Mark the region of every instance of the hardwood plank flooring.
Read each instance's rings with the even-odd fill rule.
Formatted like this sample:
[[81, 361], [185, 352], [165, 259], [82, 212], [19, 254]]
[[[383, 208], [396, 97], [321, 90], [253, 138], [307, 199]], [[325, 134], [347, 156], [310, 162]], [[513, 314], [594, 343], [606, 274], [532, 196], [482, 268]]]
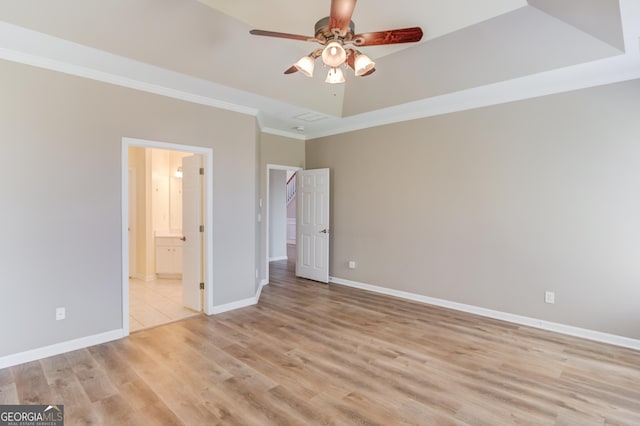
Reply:
[[310, 425], [404, 425], [640, 425], [640, 352], [343, 287], [321, 284], [294, 277], [292, 260], [271, 263], [271, 284], [263, 289], [259, 305], [211, 317], [197, 317], [132, 334], [129, 338], [5, 369], [0, 371], [0, 403], [65, 404], [66, 425]]

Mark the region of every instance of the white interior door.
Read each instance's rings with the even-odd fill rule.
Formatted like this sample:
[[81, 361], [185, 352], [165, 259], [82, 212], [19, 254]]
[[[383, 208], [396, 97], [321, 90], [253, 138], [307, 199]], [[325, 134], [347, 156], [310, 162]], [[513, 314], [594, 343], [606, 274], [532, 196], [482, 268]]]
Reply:
[[330, 194], [329, 169], [299, 170], [297, 178], [297, 245], [296, 276], [327, 283], [329, 276], [329, 230], [330, 216], [329, 204]]
[[183, 253], [182, 276], [183, 281], [182, 290], [183, 306], [197, 311], [201, 311], [201, 298], [200, 285], [202, 274], [202, 234], [199, 229], [202, 224], [202, 176], [199, 171], [202, 166], [202, 158], [199, 154], [182, 158], [183, 177], [182, 182], [182, 232], [184, 237], [183, 246]]

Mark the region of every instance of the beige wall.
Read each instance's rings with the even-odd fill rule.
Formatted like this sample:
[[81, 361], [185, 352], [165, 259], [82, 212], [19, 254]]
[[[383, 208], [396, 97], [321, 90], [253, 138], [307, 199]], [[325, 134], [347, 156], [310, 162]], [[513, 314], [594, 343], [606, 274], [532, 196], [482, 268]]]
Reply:
[[[256, 241], [256, 212], [258, 146], [255, 117], [198, 105], [18, 64], [0, 61], [0, 81], [4, 82], [0, 99], [0, 139], [3, 151], [0, 157], [0, 190], [3, 207], [0, 211], [0, 222], [6, 224], [0, 246], [2, 265], [2, 296], [0, 300], [0, 323], [14, 325], [2, 327], [1, 356], [120, 329], [122, 325], [121, 172], [122, 137], [127, 137], [213, 148], [213, 211], [211, 215], [213, 238], [213, 290], [214, 306], [251, 298], [255, 295]], [[67, 320], [55, 321], [55, 307], [67, 307]]]
[[147, 233], [151, 231], [151, 222], [147, 220], [147, 214], [151, 214], [151, 210], [147, 208], [147, 198], [151, 195], [148, 173], [147, 159], [151, 160], [150, 155], [144, 148], [136, 147], [129, 147], [129, 167], [135, 170], [135, 184], [136, 198], [135, 209], [136, 221], [135, 232], [136, 260], [135, 270], [129, 273], [142, 279], [152, 279], [155, 272], [153, 260], [153, 245], [152, 236]]
[[183, 209], [182, 198], [182, 186], [183, 182], [182, 178], [176, 176], [179, 167], [182, 167], [182, 159], [187, 156], [191, 156], [193, 153], [170, 151], [170, 166], [168, 173], [170, 193], [169, 206], [169, 215], [170, 221], [169, 230], [172, 232], [182, 232]]
[[287, 229], [286, 204], [286, 170], [271, 170], [269, 174], [269, 253], [268, 255], [270, 259], [281, 259], [287, 256], [286, 233]]
[[[305, 168], [305, 142], [300, 140], [264, 133], [262, 133], [260, 139], [260, 149], [261, 157], [259, 169], [260, 177], [260, 197], [263, 201], [263, 208], [259, 211], [264, 218], [266, 212], [265, 208], [267, 192], [266, 188], [267, 176], [267, 164]], [[267, 280], [266, 271], [268, 251], [266, 247], [266, 238], [268, 223], [263, 219], [260, 228], [261, 246], [259, 261], [259, 275], [261, 280]]]
[[[339, 278], [638, 339], [640, 335], [640, 104], [640, 80], [380, 127], [309, 141], [306, 145], [306, 168], [330, 167], [332, 174], [332, 236], [331, 275]], [[556, 305], [544, 304], [544, 290], [556, 292]], [[349, 271], [347, 261], [356, 260], [359, 268]]]

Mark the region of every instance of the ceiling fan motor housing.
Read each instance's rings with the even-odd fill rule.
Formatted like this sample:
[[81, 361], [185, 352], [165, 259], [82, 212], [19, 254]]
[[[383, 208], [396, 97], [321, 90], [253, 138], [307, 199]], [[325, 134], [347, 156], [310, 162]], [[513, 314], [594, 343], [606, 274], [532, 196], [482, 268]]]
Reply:
[[331, 68], [327, 83], [340, 83], [344, 81], [344, 77], [338, 74], [342, 73], [339, 67], [344, 64], [355, 71], [357, 76], [367, 76], [375, 71], [375, 63], [366, 55], [351, 47], [345, 49], [345, 45], [352, 44], [356, 47], [416, 42], [422, 38], [423, 34], [421, 27], [415, 27], [355, 34], [355, 24], [351, 19], [357, 0], [331, 0], [330, 16], [318, 20], [315, 25], [315, 37], [310, 37], [301, 35], [261, 30], [251, 30], [250, 34], [319, 43], [323, 48], [315, 50], [285, 70], [284, 74], [289, 74], [299, 71], [309, 77], [313, 76], [314, 60], [321, 56], [324, 64]]
[[344, 36], [339, 36], [340, 29], [330, 29], [329, 27], [330, 17], [326, 17], [316, 22], [315, 27], [315, 38], [324, 42], [323, 45], [332, 40], [340, 40], [340, 42], [346, 41], [350, 41], [355, 33], [355, 25], [353, 21], [350, 21], [348, 30]]

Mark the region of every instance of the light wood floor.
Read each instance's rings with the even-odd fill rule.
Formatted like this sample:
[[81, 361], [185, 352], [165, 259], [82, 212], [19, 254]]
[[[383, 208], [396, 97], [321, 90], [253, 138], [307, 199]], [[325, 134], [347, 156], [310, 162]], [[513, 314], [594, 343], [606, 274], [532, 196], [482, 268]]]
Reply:
[[133, 334], [128, 338], [0, 371], [0, 404], [19, 403], [65, 404], [66, 425], [102, 424], [115, 425], [189, 425], [240, 424], [244, 425], [333, 424], [507, 425], [512, 424], [549, 425], [640, 425], [640, 353], [628, 350], [351, 289], [293, 278], [291, 261], [271, 264], [271, 284], [264, 288], [259, 305], [211, 317], [197, 317]]

